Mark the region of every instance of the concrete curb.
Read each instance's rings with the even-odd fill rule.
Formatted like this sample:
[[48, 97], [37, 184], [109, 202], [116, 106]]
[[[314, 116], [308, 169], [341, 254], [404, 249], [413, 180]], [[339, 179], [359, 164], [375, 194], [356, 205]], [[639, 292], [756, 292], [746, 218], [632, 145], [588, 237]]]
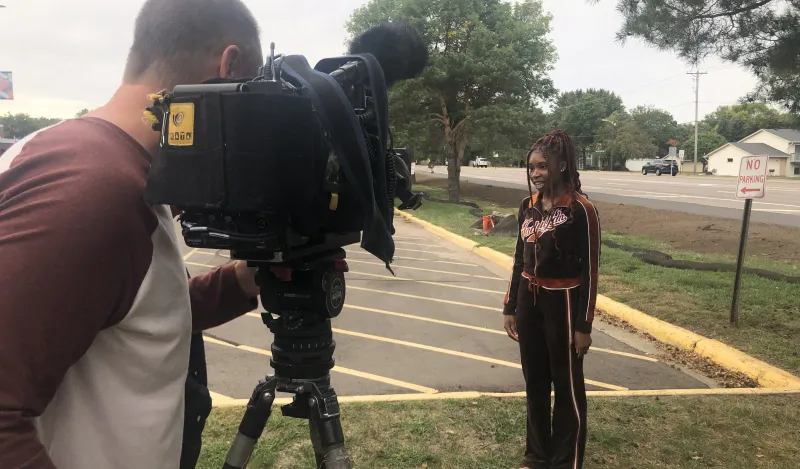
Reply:
[[[653, 317], [602, 295], [598, 295], [597, 308], [628, 323], [632, 326], [649, 334], [659, 341], [691, 351], [716, 363], [730, 370], [740, 372], [757, 381], [760, 386], [767, 388], [800, 388], [800, 378], [748, 355], [721, 342], [707, 338], [682, 328]], [[476, 242], [448, 231], [405, 212], [396, 210], [396, 214], [461, 247], [471, 251], [488, 260], [510, 271], [513, 265], [512, 257], [485, 247], [481, 247]]]

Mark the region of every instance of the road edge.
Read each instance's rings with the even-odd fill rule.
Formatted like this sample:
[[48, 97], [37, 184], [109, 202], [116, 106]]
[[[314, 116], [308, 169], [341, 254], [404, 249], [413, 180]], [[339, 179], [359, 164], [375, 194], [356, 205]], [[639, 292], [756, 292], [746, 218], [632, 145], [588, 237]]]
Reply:
[[[786, 371], [750, 356], [726, 344], [703, 336], [651, 316], [602, 295], [598, 295], [597, 308], [606, 313], [628, 323], [640, 331], [648, 333], [657, 340], [690, 351], [708, 359], [727, 369], [743, 373], [755, 380], [763, 388], [800, 388], [800, 379]], [[481, 245], [476, 242], [407, 213], [396, 209], [395, 214], [416, 224], [450, 242], [475, 253], [485, 259], [511, 271], [513, 264], [512, 257]]]

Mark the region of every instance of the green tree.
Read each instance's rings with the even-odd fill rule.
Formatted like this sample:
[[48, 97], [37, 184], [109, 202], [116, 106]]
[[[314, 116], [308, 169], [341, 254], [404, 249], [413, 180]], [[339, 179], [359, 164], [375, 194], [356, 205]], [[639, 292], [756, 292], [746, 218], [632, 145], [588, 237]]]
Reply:
[[650, 158], [656, 155], [658, 148], [653, 142], [651, 136], [631, 118], [621, 113], [613, 113], [598, 131], [596, 143], [602, 145], [610, 159], [609, 164], [612, 170], [618, 165], [622, 165], [629, 159], [635, 159]]
[[[491, 161], [493, 165], [504, 166], [519, 166], [520, 161], [524, 164], [525, 155], [531, 144], [548, 130], [546, 114], [539, 108], [528, 103], [502, 105], [497, 110], [483, 116], [478, 115], [475, 120], [480, 125], [476, 125], [469, 146], [470, 156], [478, 156], [489, 157], [497, 152], [498, 158]], [[462, 159], [462, 164], [468, 162]]]
[[551, 117], [552, 126], [567, 131], [572, 137], [585, 162], [587, 151], [592, 150], [599, 130], [604, 124], [603, 120], [615, 113], [619, 113], [625, 110], [621, 97], [610, 91], [602, 89], [591, 89], [581, 89], [562, 93], [558, 98], [556, 105], [552, 112]]
[[781, 113], [764, 103], [745, 103], [728, 106], [720, 106], [712, 113], [705, 117], [704, 122], [718, 133], [731, 142], [737, 141], [763, 128], [791, 128], [797, 125], [795, 117], [789, 114]]
[[[675, 139], [679, 143], [678, 147], [682, 149], [682, 144], [691, 138], [693, 138], [695, 134], [695, 125], [693, 121], [689, 123], [682, 123], [677, 126], [677, 131]], [[713, 127], [703, 120], [698, 123], [698, 132], [709, 131], [714, 131]]]
[[[771, 101], [781, 104], [794, 114], [800, 114], [800, 55], [797, 50], [800, 39], [800, 0], [618, 0], [617, 8], [624, 17], [623, 25], [618, 33], [618, 39], [623, 42], [630, 37], [641, 39], [663, 50], [671, 50], [695, 65], [708, 55], [716, 55], [749, 68], [759, 79], [759, 85], [748, 99]], [[587, 0], [594, 4], [601, 0]]]
[[[704, 130], [698, 133], [698, 158], [703, 157], [712, 151], [727, 143], [728, 141], [725, 137], [712, 130]], [[681, 144], [680, 149], [685, 150], [685, 157], [690, 160], [694, 160], [694, 134], [692, 134], [686, 141]]]
[[13, 114], [8, 113], [0, 117], [0, 125], [2, 125], [4, 134], [7, 138], [12, 138], [16, 137], [21, 139], [28, 135], [37, 131], [55, 124], [62, 120], [55, 118], [33, 117], [24, 113]]
[[398, 84], [390, 92], [390, 119], [398, 141], [405, 141], [420, 146], [418, 150], [443, 153], [448, 162], [449, 198], [456, 202], [459, 198], [460, 164], [474, 145], [488, 150], [492, 143], [486, 136], [495, 135], [499, 147], [517, 147], [526, 136], [524, 126], [531, 126], [527, 119], [536, 115], [536, 103], [554, 96], [555, 90], [548, 74], [555, 60], [555, 50], [547, 36], [550, 31], [550, 16], [544, 14], [540, 0], [524, 0], [513, 4], [499, 0], [372, 0], [354, 12], [347, 25], [350, 34], [355, 35], [383, 21], [407, 21], [421, 32], [430, 47], [430, 65], [419, 78]]
[[678, 125], [676, 121], [669, 112], [649, 106], [638, 106], [630, 111], [630, 115], [633, 121], [637, 123], [639, 127], [649, 135], [652, 141], [658, 148], [659, 157], [668, 155], [670, 145], [669, 141], [675, 138], [678, 134]]
[[80, 117], [90, 112], [91, 111], [87, 108], [85, 108], [76, 113], [75, 117]]

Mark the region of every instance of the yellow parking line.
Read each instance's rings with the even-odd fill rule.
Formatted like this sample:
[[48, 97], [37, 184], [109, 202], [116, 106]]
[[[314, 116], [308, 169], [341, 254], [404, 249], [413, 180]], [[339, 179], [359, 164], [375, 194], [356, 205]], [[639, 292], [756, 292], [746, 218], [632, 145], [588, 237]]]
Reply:
[[183, 257], [184, 261], [188, 260], [191, 257], [199, 251], [197, 250], [199, 249], [195, 248], [190, 251]]
[[427, 281], [397, 277], [393, 277], [389, 275], [383, 275], [351, 271], [352, 274], [388, 279], [400, 281], [407, 281], [443, 287], [455, 288], [480, 292], [505, 295], [505, 291], [490, 290], [451, 284], [439, 282]]
[[[406, 269], [445, 274], [459, 276], [492, 280], [504, 282], [508, 283], [508, 279], [500, 278], [496, 276], [486, 276], [456, 272], [436, 270], [409, 266], [398, 266], [398, 270]], [[379, 266], [384, 267], [383, 263], [372, 262], [350, 259], [348, 262]]]
[[[470, 325], [418, 316], [377, 309], [351, 305], [345, 305], [345, 309], [352, 309], [380, 314], [428, 322], [443, 325], [490, 333], [505, 336], [508, 334], [503, 330], [500, 330], [477, 326]], [[660, 360], [647, 356], [596, 347], [591, 347], [591, 351], [617, 355], [641, 360], [656, 363]]]
[[[431, 388], [368, 373], [337, 366], [333, 367], [332, 371], [375, 381], [424, 393], [437, 393], [438, 390]], [[270, 351], [244, 345], [233, 344], [204, 334], [204, 340], [207, 342], [270, 357], [273, 357]], [[257, 317], [260, 319], [260, 315], [253, 313], [248, 313], [248, 316]]]
[[432, 241], [430, 240], [420, 240], [423, 241], [428, 241], [430, 242], [424, 244], [419, 242], [413, 242], [395, 241], [395, 245], [404, 245], [428, 247], [437, 246], [437, 244], [429, 241]]
[[491, 307], [455, 301], [432, 298], [408, 294], [367, 288], [348, 285], [347, 289], [352, 290], [372, 292], [387, 295], [399, 296], [403, 297], [423, 300], [466, 307], [486, 310], [496, 312], [502, 312], [502, 308]]
[[[402, 261], [420, 261], [434, 263], [446, 264], [463, 266], [474, 267], [479, 267], [479, 264], [461, 262], [449, 261], [430, 259], [411, 257], [401, 256], [396, 256], [393, 260]], [[346, 251], [350, 254], [359, 253], [356, 251]], [[373, 256], [369, 254], [370, 258]]]
[[231, 397], [227, 396], [211, 391], [209, 391], [211, 397], [215, 404], [217, 403], [224, 404], [230, 401], [231, 401], [235, 400]]
[[457, 262], [419, 258], [399, 256], [394, 258], [397, 260], [418, 261], [426, 262], [443, 264], [464, 266], [471, 267], [480, 267], [476, 264], [472, 263]]
[[426, 253], [431, 254], [439, 254], [442, 252], [440, 251], [419, 250], [414, 249], [400, 248], [395, 248], [395, 251], [414, 252]]
[[188, 265], [202, 267], [204, 267], [213, 269], [219, 267], [219, 266], [212, 265], [199, 263], [185, 261], [185, 264]]
[[225, 257], [223, 256], [217, 256], [217, 253], [215, 252], [210, 252], [199, 250], [195, 253], [198, 254], [210, 256], [221, 257]]
[[[607, 398], [632, 397], [654, 397], [732, 395], [779, 395], [800, 394], [800, 389], [794, 388], [705, 388], [701, 389], [681, 389], [605, 391], [593, 390], [586, 393], [588, 397]], [[491, 393], [472, 391], [463, 392], [446, 392], [435, 394], [420, 394], [372, 395], [342, 396], [338, 398], [339, 403], [388, 402], [395, 402], [468, 399], [475, 400], [485, 397], [496, 398], [525, 398], [525, 392]], [[220, 404], [214, 403], [214, 407], [235, 407], [247, 405], [249, 399], [231, 399]], [[283, 405], [291, 403], [292, 398], [279, 398], [275, 400], [275, 405]], [[555, 396], [553, 391], [550, 396]]]
[[[516, 363], [453, 350], [436, 347], [405, 341], [378, 336], [334, 328], [333, 331], [335, 333], [373, 340], [414, 348], [475, 360], [518, 369], [522, 369], [521, 365]], [[614, 390], [627, 390], [628, 388], [590, 380], [585, 380], [586, 383], [599, 387]]]
[[[389, 311], [346, 304], [344, 309], [351, 309], [404, 318], [423, 321], [443, 325], [451, 326], [485, 332], [495, 333], [497, 331], [484, 327], [467, 325], [458, 323], [440, 320], [419, 316]], [[506, 334], [503, 330], [502, 335]]]

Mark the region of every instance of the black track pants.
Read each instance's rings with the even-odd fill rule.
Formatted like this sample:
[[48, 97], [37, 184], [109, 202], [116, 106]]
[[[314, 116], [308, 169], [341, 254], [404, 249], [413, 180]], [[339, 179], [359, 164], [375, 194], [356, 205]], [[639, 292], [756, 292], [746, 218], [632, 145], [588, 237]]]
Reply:
[[[528, 290], [529, 283], [523, 279], [520, 285], [516, 313], [522, 369], [526, 383], [527, 405], [527, 434], [525, 464], [532, 469], [582, 469], [586, 438], [586, 396], [582, 360], [578, 358], [572, 343], [575, 308], [579, 298], [579, 287], [568, 290], [547, 290], [540, 287], [535, 295]], [[555, 393], [551, 427], [551, 382]]]

